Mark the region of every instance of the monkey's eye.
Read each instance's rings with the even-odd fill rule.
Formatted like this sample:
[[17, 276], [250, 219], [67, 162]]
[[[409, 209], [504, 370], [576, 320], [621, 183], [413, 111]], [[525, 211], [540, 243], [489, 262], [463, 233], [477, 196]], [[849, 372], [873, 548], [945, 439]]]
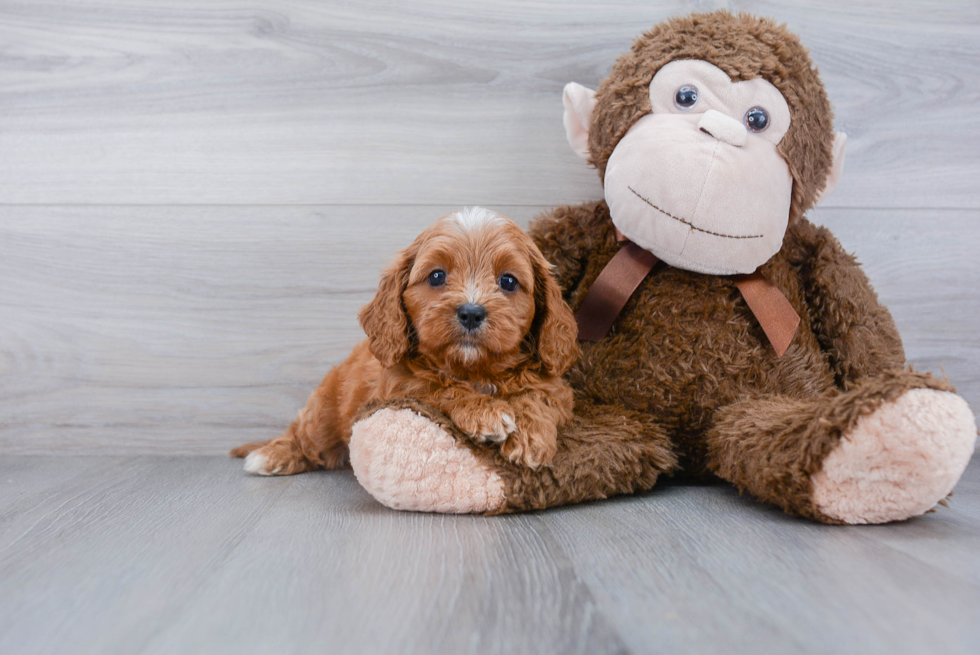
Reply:
[[443, 286], [446, 282], [446, 273], [441, 270], [435, 270], [430, 273], [427, 278], [428, 284], [432, 287], [439, 287]]
[[508, 292], [513, 292], [518, 288], [519, 284], [517, 279], [513, 275], [507, 274], [502, 274], [498, 281], [500, 288]]
[[679, 88], [675, 94], [674, 102], [677, 107], [684, 110], [692, 108], [697, 102], [699, 97], [699, 93], [696, 87], [690, 85], [686, 85]]
[[769, 125], [769, 114], [763, 107], [754, 107], [749, 109], [745, 116], [745, 123], [749, 130], [757, 133], [765, 131]]

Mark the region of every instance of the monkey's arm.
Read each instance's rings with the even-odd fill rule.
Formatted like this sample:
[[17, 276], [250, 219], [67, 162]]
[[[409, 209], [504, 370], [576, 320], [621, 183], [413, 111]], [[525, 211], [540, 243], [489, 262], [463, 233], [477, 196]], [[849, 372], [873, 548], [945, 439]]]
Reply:
[[556, 279], [568, 298], [577, 286], [585, 271], [590, 258], [594, 256], [598, 247], [603, 244], [615, 243], [612, 224], [605, 201], [596, 201], [573, 206], [559, 206], [535, 218], [529, 226], [529, 233], [547, 260], [554, 265]]
[[906, 363], [901, 339], [890, 313], [879, 301], [867, 277], [854, 257], [844, 251], [837, 239], [825, 227], [817, 227], [801, 218], [790, 230], [795, 238], [804, 289], [811, 312], [812, 327], [823, 350], [828, 353], [839, 385], [848, 389], [857, 380], [889, 370], [900, 369]]

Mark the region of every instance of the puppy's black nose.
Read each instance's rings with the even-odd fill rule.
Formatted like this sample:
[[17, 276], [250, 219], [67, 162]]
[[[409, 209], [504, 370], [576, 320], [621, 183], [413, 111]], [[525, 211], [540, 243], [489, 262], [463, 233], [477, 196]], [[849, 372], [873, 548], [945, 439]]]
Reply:
[[479, 327], [485, 319], [487, 314], [485, 307], [481, 305], [473, 303], [465, 303], [457, 308], [457, 316], [460, 323], [466, 330], [473, 330]]

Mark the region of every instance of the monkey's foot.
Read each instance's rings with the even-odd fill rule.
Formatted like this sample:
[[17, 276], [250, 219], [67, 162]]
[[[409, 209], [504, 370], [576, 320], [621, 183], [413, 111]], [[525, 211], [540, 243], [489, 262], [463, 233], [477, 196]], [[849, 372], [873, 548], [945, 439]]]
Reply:
[[902, 520], [925, 513], [949, 495], [973, 455], [977, 432], [974, 416], [964, 400], [953, 393], [928, 389], [914, 389], [860, 419], [826, 458], [821, 471], [812, 476], [813, 500], [818, 509], [828, 517], [850, 524], [882, 523]]
[[350, 445], [350, 463], [359, 482], [376, 500], [393, 509], [447, 513], [479, 513], [496, 511], [505, 505], [504, 484], [502, 478], [466, 448], [459, 445], [454, 438], [436, 423], [409, 409], [384, 408], [354, 424]]

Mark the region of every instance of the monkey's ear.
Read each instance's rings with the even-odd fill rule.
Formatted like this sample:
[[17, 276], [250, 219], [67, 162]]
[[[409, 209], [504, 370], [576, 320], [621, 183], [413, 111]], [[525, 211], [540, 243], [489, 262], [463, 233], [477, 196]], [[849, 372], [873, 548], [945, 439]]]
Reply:
[[577, 339], [577, 325], [574, 315], [562, 296], [561, 289], [551, 273], [551, 266], [536, 247], [532, 247], [531, 257], [534, 274], [535, 322], [534, 330], [536, 354], [551, 375], [562, 376], [574, 363], [579, 354]]
[[581, 158], [587, 161], [589, 157], [588, 136], [592, 113], [596, 103], [595, 91], [573, 82], [566, 85], [563, 92], [563, 104], [564, 108], [563, 119], [567, 139], [574, 152]]
[[841, 178], [845, 155], [845, 150], [847, 139], [846, 133], [839, 132], [835, 134], [834, 142], [832, 146], [833, 160], [824, 188], [819, 192], [814, 203], [815, 206], [821, 202], [836, 186]]
[[409, 319], [403, 303], [402, 296], [407, 287], [410, 273], [414, 260], [414, 254], [411, 247], [400, 252], [393, 263], [384, 271], [378, 290], [373, 300], [360, 311], [358, 319], [369, 340], [369, 348], [372, 354], [386, 367], [394, 366], [409, 350]]

